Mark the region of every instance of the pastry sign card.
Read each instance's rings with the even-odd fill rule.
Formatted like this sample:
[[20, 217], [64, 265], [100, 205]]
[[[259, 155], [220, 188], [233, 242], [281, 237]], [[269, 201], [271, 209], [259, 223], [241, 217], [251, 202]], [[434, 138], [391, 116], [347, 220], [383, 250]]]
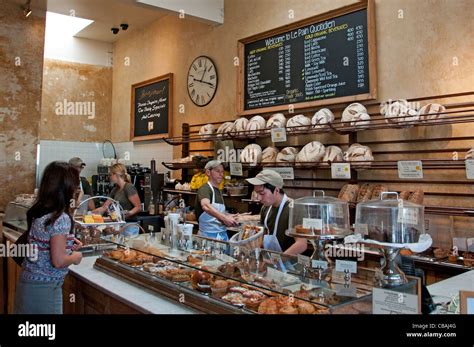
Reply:
[[398, 170], [398, 174], [400, 179], [422, 179], [423, 177], [423, 169], [422, 162], [420, 161], [399, 161], [397, 162]]

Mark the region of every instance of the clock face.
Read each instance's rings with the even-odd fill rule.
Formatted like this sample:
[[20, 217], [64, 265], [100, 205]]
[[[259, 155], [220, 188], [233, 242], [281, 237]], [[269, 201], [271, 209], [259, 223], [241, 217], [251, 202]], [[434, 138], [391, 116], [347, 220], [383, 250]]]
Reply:
[[202, 107], [210, 103], [216, 93], [218, 81], [217, 71], [215, 65], [211, 59], [204, 56], [200, 56], [195, 59], [189, 68], [187, 84], [188, 93], [192, 101], [198, 106]]

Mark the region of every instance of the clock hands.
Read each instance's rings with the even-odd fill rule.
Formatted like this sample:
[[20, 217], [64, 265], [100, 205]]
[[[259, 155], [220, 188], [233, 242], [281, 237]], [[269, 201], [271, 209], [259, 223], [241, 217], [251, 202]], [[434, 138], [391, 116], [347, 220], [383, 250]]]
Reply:
[[201, 83], [207, 84], [211, 86], [215, 86], [211, 83], [206, 81], [199, 80], [195, 78], [193, 78], [193, 80]]
[[206, 72], [207, 64], [207, 60], [205, 63], [203, 74], [200, 81], [198, 82], [203, 82], [203, 79]]

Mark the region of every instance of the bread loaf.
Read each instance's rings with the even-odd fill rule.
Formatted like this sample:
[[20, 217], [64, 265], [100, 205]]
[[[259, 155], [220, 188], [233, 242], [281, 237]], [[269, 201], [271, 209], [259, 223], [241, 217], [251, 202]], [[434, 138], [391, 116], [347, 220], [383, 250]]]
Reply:
[[409, 191], [401, 191], [399, 195], [399, 198], [403, 200], [408, 200], [411, 194], [411, 192]]
[[344, 159], [351, 162], [354, 161], [370, 161], [374, 160], [371, 150], [369, 147], [355, 143], [351, 145], [344, 155]]
[[364, 184], [359, 190], [357, 198], [357, 202], [364, 202], [370, 200], [371, 198], [374, 187], [373, 186], [368, 184]]
[[286, 125], [288, 133], [289, 132], [298, 132], [306, 130], [311, 126], [311, 119], [307, 117], [304, 115], [300, 114], [293, 117], [288, 120]]
[[351, 126], [358, 127], [360, 128], [369, 126], [371, 122], [371, 118], [370, 115], [364, 112], [358, 112], [352, 117], [351, 122]]
[[268, 147], [263, 150], [262, 155], [261, 162], [264, 163], [272, 163], [276, 162], [276, 159], [279, 152], [277, 148], [273, 147]]
[[325, 154], [322, 160], [324, 162], [344, 161], [343, 160], [343, 153], [342, 149], [337, 146], [328, 146], [327, 148], [326, 146]]
[[278, 154], [276, 160], [276, 162], [294, 162], [295, 160], [296, 155], [298, 152], [299, 151], [295, 148], [293, 147], [284, 147]]
[[373, 190], [371, 198], [372, 200], [376, 199], [380, 199], [382, 192], [386, 192], [388, 191], [388, 187], [384, 185], [375, 185]]
[[284, 128], [286, 125], [287, 121], [285, 116], [281, 113], [275, 113], [277, 114], [273, 114], [268, 120], [266, 124], [266, 127], [269, 128]]
[[221, 137], [226, 134], [231, 133], [234, 126], [234, 123], [232, 122], [225, 122], [218, 128], [217, 132], [217, 136], [220, 137]]
[[246, 127], [246, 131], [247, 131], [246, 135], [250, 137], [255, 137], [260, 134], [265, 127], [266, 126], [266, 122], [264, 118], [258, 115], [256, 115], [250, 119]]
[[295, 161], [298, 162], [319, 162], [324, 157], [325, 153], [325, 146], [321, 143], [317, 141], [312, 141], [304, 146], [296, 156]]
[[202, 139], [209, 139], [215, 132], [215, 128], [213, 124], [207, 124], [203, 126], [202, 126], [199, 131], [199, 135], [201, 135]]
[[381, 109], [381, 114], [385, 117], [385, 121], [389, 124], [400, 124], [417, 121], [419, 119], [419, 115], [418, 111], [410, 107], [410, 105], [407, 100], [403, 99], [398, 100], [385, 102]]
[[334, 115], [331, 110], [330, 110], [326, 108], [322, 108], [314, 114], [311, 120], [311, 124], [312, 124], [314, 128], [322, 129], [324, 128], [328, 128], [328, 124], [333, 123], [335, 118]]
[[435, 103], [429, 103], [431, 104], [424, 105], [419, 111], [419, 116], [421, 121], [424, 122], [443, 118], [445, 116], [441, 113], [446, 111], [446, 109], [443, 105]]
[[408, 201], [418, 204], [423, 204], [424, 196], [424, 192], [422, 189], [418, 189], [411, 193], [408, 199]]
[[247, 118], [242, 117], [235, 120], [234, 125], [232, 130], [232, 134], [235, 135], [243, 135], [242, 132], [245, 131], [249, 121]]
[[359, 189], [359, 185], [355, 184], [347, 184], [342, 187], [342, 188], [338, 196], [339, 199], [349, 202], [356, 202], [357, 200]]
[[352, 122], [355, 115], [359, 113], [363, 113], [367, 114], [367, 110], [364, 105], [363, 105], [359, 103], [352, 103], [346, 107], [342, 113], [341, 121], [345, 123], [346, 127], [348, 125], [352, 125], [351, 122]]
[[262, 152], [262, 151], [261, 147], [257, 144], [250, 144], [245, 147], [241, 153], [240, 158], [240, 159], [242, 163], [255, 165], [261, 162]]

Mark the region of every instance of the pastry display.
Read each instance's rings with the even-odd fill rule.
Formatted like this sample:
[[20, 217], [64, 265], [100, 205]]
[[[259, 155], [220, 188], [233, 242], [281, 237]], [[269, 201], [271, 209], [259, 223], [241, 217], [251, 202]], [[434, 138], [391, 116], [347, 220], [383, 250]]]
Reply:
[[431, 103], [421, 107], [418, 114], [421, 122], [426, 122], [438, 119], [444, 118], [444, 114], [442, 113], [446, 111], [446, 109], [443, 105], [435, 103]]
[[311, 121], [312, 126], [317, 129], [324, 129], [328, 128], [328, 124], [333, 123], [335, 118], [335, 117], [331, 110], [330, 110], [326, 108], [322, 108], [315, 113], [312, 118]]
[[288, 120], [286, 124], [287, 130], [287, 132], [291, 133], [294, 132], [299, 132], [304, 131], [310, 128], [311, 124], [311, 119], [305, 116], [305, 115], [300, 114], [294, 116]]
[[294, 162], [298, 151], [296, 148], [292, 147], [284, 147], [278, 154], [276, 160], [277, 164], [279, 162]]
[[203, 140], [205, 140], [210, 139], [215, 132], [216, 130], [213, 124], [207, 124], [203, 126], [202, 126], [199, 131], [199, 134]]
[[255, 137], [260, 134], [261, 134], [266, 125], [266, 121], [265, 120], [262, 116], [256, 115], [250, 119], [246, 127], [246, 135], [250, 137]]
[[343, 152], [341, 148], [337, 146], [330, 146], [326, 147], [324, 156], [322, 160], [324, 162], [344, 161], [343, 160]]
[[315, 305], [305, 301], [284, 296], [278, 296], [274, 297], [268, 298], [262, 301], [258, 309], [258, 313], [263, 314], [316, 314], [329, 313], [328, 309], [320, 306]]
[[261, 147], [257, 144], [250, 144], [245, 147], [241, 153], [240, 158], [241, 162], [243, 163], [255, 165], [261, 162], [262, 155], [262, 151]]
[[317, 141], [312, 141], [304, 146], [297, 154], [295, 158], [296, 163], [297, 162], [319, 162], [324, 157], [325, 153], [325, 146], [321, 143]]
[[263, 150], [261, 160], [262, 163], [275, 163], [279, 152], [277, 148], [275, 147], [268, 147]]
[[217, 130], [217, 136], [220, 137], [224, 136], [224, 135], [232, 133], [233, 127], [234, 127], [234, 123], [232, 122], [224, 122]]
[[283, 128], [286, 126], [287, 120], [283, 113], [277, 113], [275, 114], [273, 114], [268, 120], [266, 124], [266, 127], [269, 128]]

